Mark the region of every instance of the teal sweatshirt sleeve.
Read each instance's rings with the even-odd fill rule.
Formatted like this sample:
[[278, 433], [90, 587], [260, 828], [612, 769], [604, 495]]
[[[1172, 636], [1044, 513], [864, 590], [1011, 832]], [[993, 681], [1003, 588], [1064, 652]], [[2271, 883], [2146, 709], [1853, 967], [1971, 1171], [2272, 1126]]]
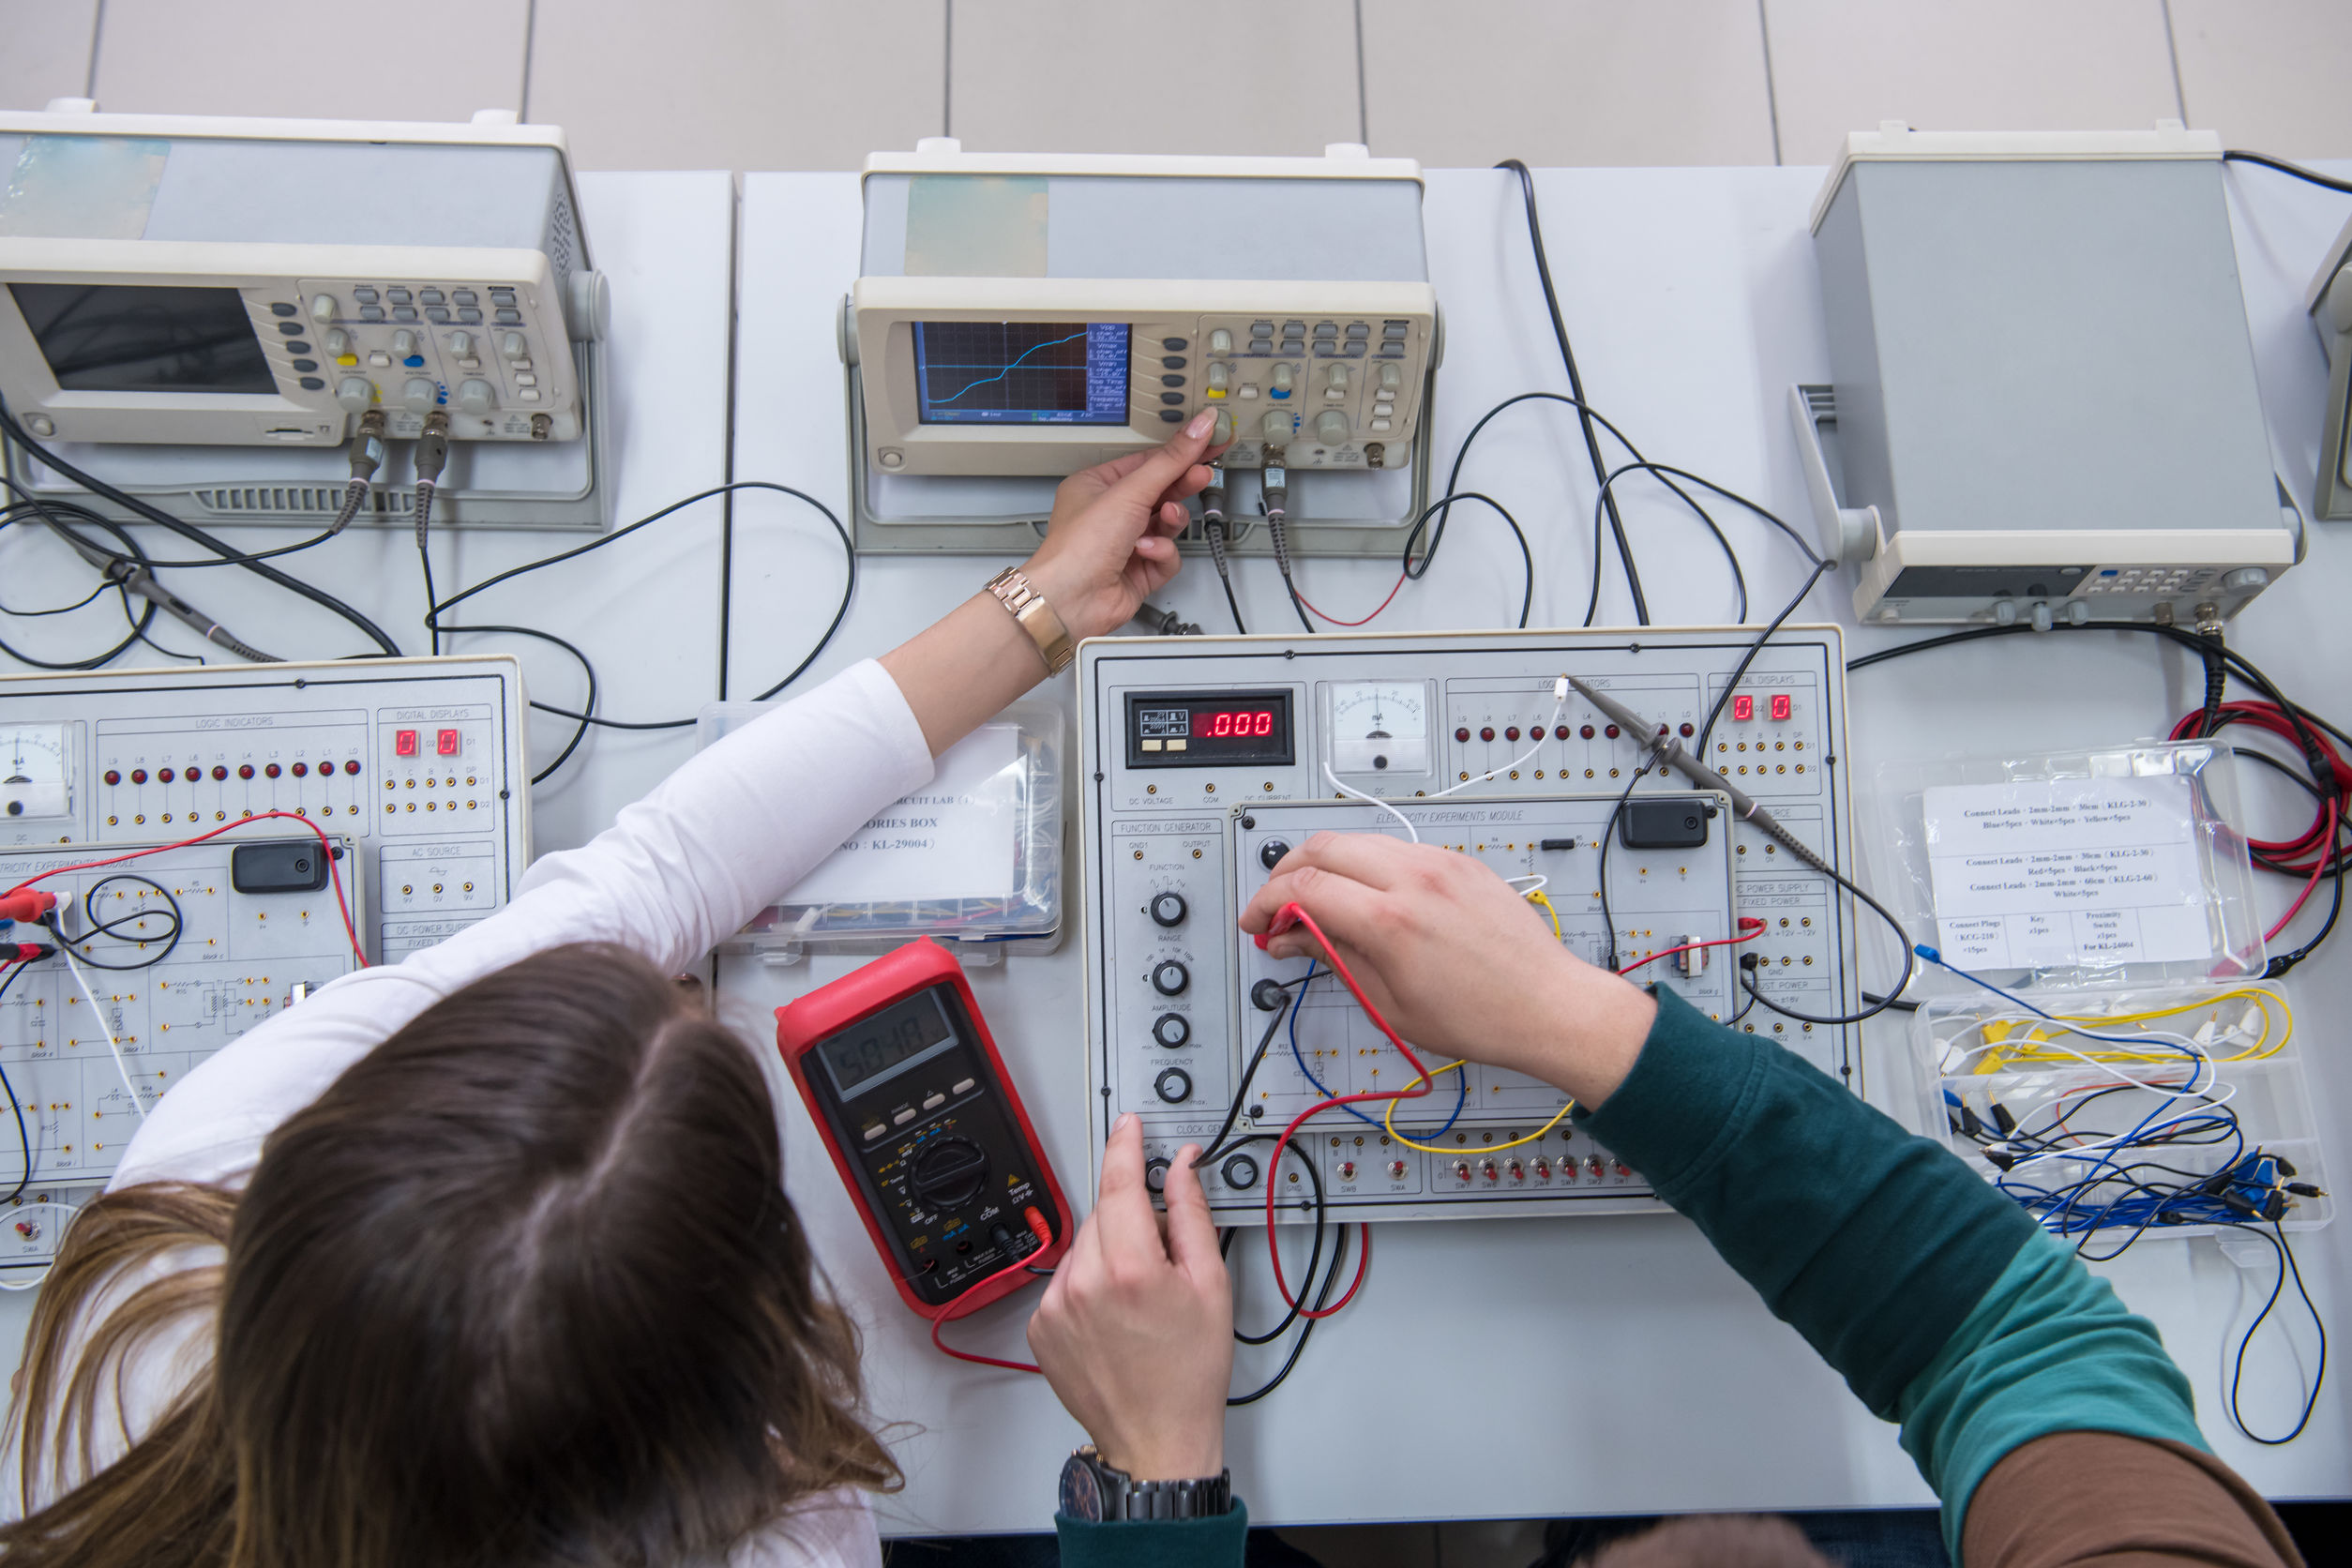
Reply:
[[1229, 1514], [1214, 1518], [1087, 1523], [1058, 1513], [1055, 1516], [1061, 1568], [1239, 1568], [1243, 1564], [1248, 1523], [1245, 1503], [1237, 1496]]
[[2012, 1202], [1937, 1142], [1916, 1137], [1784, 1047], [1711, 1021], [1669, 991], [1656, 991], [1657, 1018], [1630, 1075], [1596, 1112], [1576, 1114], [1595, 1138], [1639, 1171], [1825, 1359], [1875, 1414], [1904, 1423], [1903, 1442], [1943, 1501], [1945, 1531], [1955, 1556], [1968, 1497], [1987, 1470], [2016, 1445], [2054, 1431], [2096, 1430], [2202, 1444], [2185, 1380], [2164, 1351], [2153, 1325], [2126, 1312], [2110, 1289]]

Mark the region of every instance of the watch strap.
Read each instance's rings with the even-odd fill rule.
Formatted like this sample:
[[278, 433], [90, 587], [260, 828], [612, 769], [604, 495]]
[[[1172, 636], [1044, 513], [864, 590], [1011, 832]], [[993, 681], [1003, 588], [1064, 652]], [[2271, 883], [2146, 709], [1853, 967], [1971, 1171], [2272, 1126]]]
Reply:
[[1212, 1477], [1187, 1480], [1138, 1482], [1103, 1460], [1091, 1444], [1075, 1451], [1066, 1464], [1062, 1492], [1064, 1513], [1097, 1522], [1220, 1517], [1231, 1512], [1230, 1469]]
[[1075, 644], [1057, 611], [1017, 567], [1007, 567], [989, 580], [985, 586], [988, 592], [1001, 602], [1035, 644], [1050, 674], [1060, 674], [1075, 658]]

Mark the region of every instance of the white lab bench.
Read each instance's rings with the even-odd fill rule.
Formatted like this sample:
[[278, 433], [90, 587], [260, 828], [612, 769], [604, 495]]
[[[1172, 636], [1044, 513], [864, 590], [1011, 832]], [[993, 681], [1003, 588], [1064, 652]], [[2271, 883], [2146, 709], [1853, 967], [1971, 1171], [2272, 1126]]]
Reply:
[[[1680, 1219], [1662, 1216], [1384, 1225], [1362, 1298], [1319, 1330], [1286, 1386], [1229, 1421], [1235, 1484], [1261, 1523], [1923, 1504], [1931, 1499], [1893, 1438]], [[589, 243], [614, 283], [613, 366], [621, 522], [728, 476], [789, 483], [846, 509], [846, 439], [834, 311], [855, 272], [860, 206], [853, 174], [748, 175], [736, 231], [726, 174], [585, 175]], [[1829, 380], [1806, 216], [1819, 170], [1542, 171], [1545, 239], [1590, 395], [1651, 458], [1708, 474], [1811, 531], [1785, 406], [1790, 382]], [[1048, 1524], [1055, 1467], [1081, 1435], [1038, 1379], [942, 1359], [894, 1293], [795, 1096], [782, 1089], [789, 1183], [827, 1274], [864, 1328], [872, 1413], [892, 1427], [909, 1487], [879, 1507], [892, 1533], [1040, 1530]], [[2152, 736], [2200, 698], [2194, 666], [2141, 639], [2018, 637], [1866, 670], [1849, 683], [1858, 781], [1883, 759]], [[720, 503], [707, 502], [594, 555], [468, 601], [467, 621], [520, 620], [581, 642], [597, 660], [611, 717], [682, 717], [715, 690]], [[1431, 271], [1448, 319], [1435, 435], [1443, 461], [1483, 411], [1516, 391], [1565, 388], [1532, 271], [1515, 183], [1494, 172], [1435, 172], [1427, 184]], [[2217, 1410], [2221, 1360], [2266, 1290], [2203, 1244], [2147, 1243], [2103, 1271], [2165, 1331], [2217, 1450], [2273, 1498], [2343, 1495], [2352, 1395], [2333, 1378], [2304, 1437], [2275, 1451], [2239, 1439]], [[2259, 171], [2236, 172], [2240, 264], [2282, 472], [2309, 495], [2323, 375], [2299, 292], [2341, 219], [2341, 200]], [[756, 693], [796, 662], [830, 615], [844, 567], [833, 530], [800, 502], [759, 491], [736, 496], [730, 696]], [[1062, 950], [972, 972], [975, 990], [1049, 1153], [1079, 1204], [1088, 1165], [1080, 959], [1074, 909]], [[1576, 623], [1591, 576], [1591, 475], [1570, 412], [1527, 404], [1488, 428], [1463, 480], [1503, 500], [1528, 529], [1537, 565], [1532, 625]], [[2335, 716], [2351, 705], [2352, 631], [2338, 609], [2352, 556], [2340, 527], [2314, 526], [2310, 558], [2232, 628], [2232, 640], [2293, 695]], [[691, 751], [691, 731], [598, 732], [533, 802], [538, 852], [577, 845]], [[1003, 559], [869, 556], [844, 626], [801, 686], [886, 648], [966, 597]], [[1397, 596], [1380, 630], [1506, 626], [1519, 601], [1519, 555], [1497, 520], [1465, 507], [1430, 577]], [[1655, 621], [1719, 623], [1732, 611], [1720, 553], [1678, 504], [1635, 486], [1623, 506]], [[2340, 1159], [2352, 1144], [2352, 1073], [2333, 1041], [2352, 994], [2352, 957], [2341, 942], [2293, 974], [2317, 1116]], [[400, 529], [348, 539], [292, 563], [421, 647], [414, 548]], [[269, 629], [277, 648], [342, 651], [355, 640], [339, 624], [240, 572], [179, 573], [175, 585], [234, 629]], [[852, 965], [727, 959], [718, 977], [725, 1016], [764, 1046], [775, 1007]], [[1804, 575], [1787, 542], [1733, 507], [1712, 508], [1746, 565], [1753, 619], [1768, 619]], [[55, 603], [87, 590], [88, 571], [57, 547], [12, 529], [0, 542], [9, 604]], [[578, 542], [578, 535], [463, 534], [439, 539], [441, 592]], [[1394, 563], [1312, 559], [1299, 568], [1305, 592], [1336, 613], [1368, 611], [1395, 580]], [[2261, 1426], [2291, 1420], [2295, 1369], [2268, 1327], [2248, 1363], [2247, 1412]], [[2352, 1245], [2332, 1229], [2297, 1240], [2305, 1277], [2324, 1314], [2352, 1298]], [[98, 608], [8, 630], [30, 652], [93, 649], [120, 614]], [[1018, 1353], [1030, 1293], [947, 1331], [972, 1349]], [[1238, 566], [1252, 630], [1294, 627], [1270, 562]], [[573, 706], [579, 677], [560, 652], [502, 638], [523, 656], [536, 693]], [[1205, 561], [1159, 599], [1215, 630], [1228, 620]], [[1244, 1327], [1274, 1320], [1261, 1248], [1237, 1238]], [[1797, 618], [1850, 622], [1846, 587], [1832, 578]], [[1235, 1386], [1251, 1386], [1279, 1362], [1275, 1347], [1243, 1352]], [[1925, 633], [1847, 628], [1853, 655]], [[1603, 620], [1629, 618], [1613, 561], [1603, 576]], [[551, 757], [570, 726], [539, 717], [534, 753]], [[730, 259], [739, 321], [729, 430]], [[2261, 796], [2266, 834], [2289, 822], [2292, 801]], [[0, 1306], [0, 1338], [21, 1335], [26, 1302]], [[249, 547], [286, 542], [284, 530], [223, 531]], [[1900, 1026], [1873, 1027], [1873, 1050], [1898, 1046]], [[1070, 707], [1067, 677], [1043, 689]]]

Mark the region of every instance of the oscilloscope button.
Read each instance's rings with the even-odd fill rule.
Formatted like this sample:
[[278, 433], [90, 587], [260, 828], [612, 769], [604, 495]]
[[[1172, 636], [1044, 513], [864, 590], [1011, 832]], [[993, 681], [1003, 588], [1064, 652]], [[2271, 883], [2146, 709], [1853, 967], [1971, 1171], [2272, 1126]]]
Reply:
[[1170, 355], [1162, 357], [1161, 364], [1164, 369], [1180, 370], [1186, 368], [1187, 360], [1184, 355]]
[[1188, 347], [1188, 339], [1179, 337], [1170, 337], [1162, 339], [1162, 348], [1170, 351], [1181, 351]]

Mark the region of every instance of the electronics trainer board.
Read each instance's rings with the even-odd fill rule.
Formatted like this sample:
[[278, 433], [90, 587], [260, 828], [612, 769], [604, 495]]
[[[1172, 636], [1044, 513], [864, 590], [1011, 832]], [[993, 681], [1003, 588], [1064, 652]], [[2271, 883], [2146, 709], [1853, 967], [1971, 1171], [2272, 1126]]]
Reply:
[[[1251, 1002], [1259, 979], [1294, 979], [1304, 965], [1271, 960], [1235, 927], [1237, 913], [1286, 849], [1319, 830], [1404, 833], [1383, 809], [1340, 797], [1334, 782], [1395, 802], [1425, 841], [1476, 856], [1508, 878], [1544, 877], [1566, 944], [1588, 960], [1604, 956], [1596, 844], [1638, 761], [1637, 746], [1576, 694], [1556, 702], [1555, 681], [1569, 673], [1694, 738], [1756, 633], [1730, 628], [1410, 635], [1099, 640], [1082, 645], [1078, 658], [1090, 1104], [1095, 1150], [1119, 1113], [1138, 1113], [1153, 1160], [1214, 1135], [1270, 1016]], [[1711, 797], [1653, 778], [1630, 798], [1692, 806], [1701, 825], [1672, 848], [1632, 848], [1621, 828], [1606, 862], [1620, 961], [1735, 934], [1741, 917], [1766, 922], [1754, 940], [1660, 960], [1637, 972], [1719, 1018], [1739, 1017], [1739, 957], [1755, 953], [1756, 988], [1805, 1014], [1841, 1016], [1859, 1005], [1851, 914], [1830, 882], [1756, 831], [1703, 810]], [[1515, 1149], [1497, 1147], [1544, 1127], [1562, 1103], [1557, 1090], [1512, 1073], [1470, 1066], [1457, 1118], [1453, 1076], [1398, 1110], [1396, 1127], [1443, 1152], [1416, 1151], [1342, 1108], [1324, 1112], [1293, 1141], [1316, 1160], [1332, 1217], [1349, 1221], [1662, 1208], [1641, 1178], [1568, 1122]], [[1763, 649], [1725, 704], [1706, 758], [1841, 870], [1852, 867], [1841, 638], [1835, 626], [1787, 626]], [[1314, 981], [1298, 1011], [1294, 1054], [1284, 1025], [1251, 1087], [1244, 1116], [1271, 1133], [1323, 1095], [1404, 1086], [1412, 1075], [1335, 982]], [[1797, 1023], [1752, 1006], [1741, 1022], [1862, 1089], [1859, 1031]], [[1307, 1196], [1293, 1161], [1271, 1174], [1260, 1143], [1202, 1172], [1213, 1209], [1257, 1213], [1269, 1178]], [[1499, 768], [1503, 774], [1442, 800], [1425, 798]]]

